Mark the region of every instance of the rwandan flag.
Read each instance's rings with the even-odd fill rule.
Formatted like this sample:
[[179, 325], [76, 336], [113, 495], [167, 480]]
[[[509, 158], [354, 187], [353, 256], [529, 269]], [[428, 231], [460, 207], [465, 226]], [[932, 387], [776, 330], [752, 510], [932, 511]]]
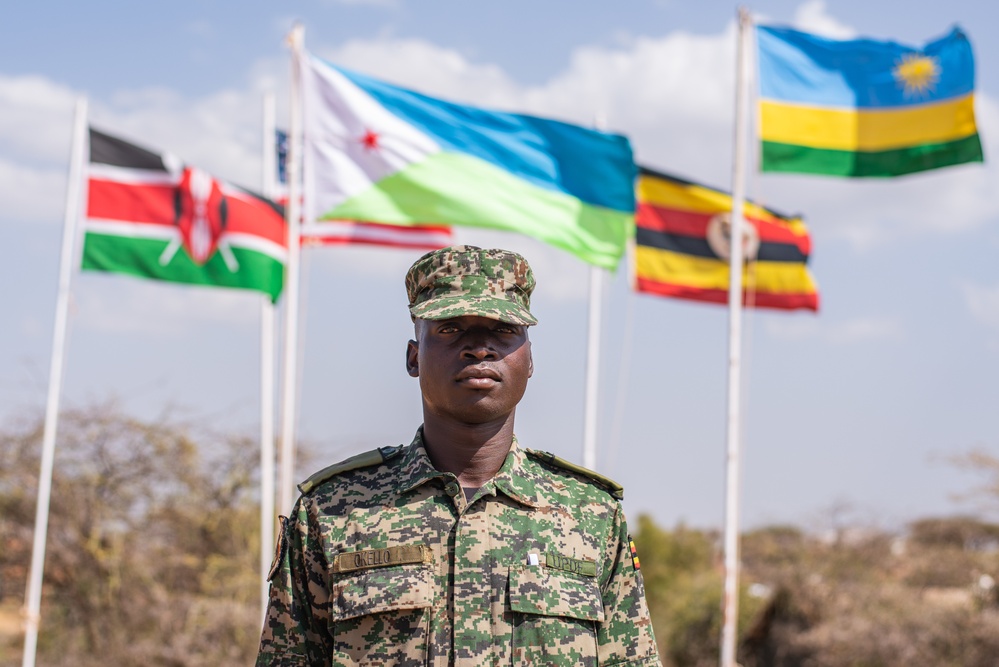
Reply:
[[399, 225], [460, 225], [519, 232], [567, 250], [586, 262], [612, 269], [617, 265], [633, 228], [635, 167], [628, 138], [548, 119], [493, 111], [447, 102], [337, 67], [309, 55], [303, 62], [303, 85], [305, 93], [305, 191], [308, 220], [351, 220]]
[[[722, 191], [643, 167], [638, 178], [634, 264], [635, 290], [644, 293], [721, 304], [728, 303], [731, 195]], [[819, 298], [816, 285], [807, 267], [811, 248], [810, 234], [799, 216], [785, 216], [747, 201], [744, 206], [744, 246], [746, 261], [743, 278], [744, 292], [743, 305], [787, 310], [798, 309], [817, 310]]]
[[959, 29], [920, 48], [866, 39], [836, 41], [785, 28], [759, 26], [757, 33], [759, 46], [761, 151], [763, 171], [792, 172], [858, 177], [889, 177], [967, 162], [983, 162], [983, 155], [974, 115], [974, 60], [969, 40]]

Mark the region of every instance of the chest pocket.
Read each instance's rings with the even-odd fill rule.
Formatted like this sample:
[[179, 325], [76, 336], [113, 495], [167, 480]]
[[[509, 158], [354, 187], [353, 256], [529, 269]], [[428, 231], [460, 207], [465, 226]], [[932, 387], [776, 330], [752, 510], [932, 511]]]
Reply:
[[330, 631], [334, 640], [335, 654], [334, 664], [368, 665], [373, 664], [424, 664], [428, 649], [431, 610], [435, 594], [432, 562], [384, 566], [350, 572], [333, 573], [330, 584], [331, 598]]
[[597, 662], [596, 626], [605, 619], [602, 598], [597, 579], [541, 566], [518, 565], [509, 569], [509, 602], [511, 611], [515, 614], [513, 632], [513, 661], [515, 665], [560, 664], [572, 655], [572, 664], [596, 666]]

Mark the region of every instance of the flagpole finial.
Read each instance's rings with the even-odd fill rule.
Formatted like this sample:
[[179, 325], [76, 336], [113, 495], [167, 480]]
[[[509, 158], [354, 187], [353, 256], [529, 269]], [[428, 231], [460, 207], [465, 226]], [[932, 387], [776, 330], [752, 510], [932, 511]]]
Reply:
[[291, 29], [285, 38], [285, 43], [294, 50], [300, 50], [304, 42], [304, 26], [299, 21], [293, 24]]

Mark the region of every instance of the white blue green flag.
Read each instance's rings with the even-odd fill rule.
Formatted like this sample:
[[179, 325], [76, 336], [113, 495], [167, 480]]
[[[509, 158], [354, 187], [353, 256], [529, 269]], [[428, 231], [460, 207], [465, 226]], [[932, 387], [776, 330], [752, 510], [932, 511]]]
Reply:
[[353, 220], [401, 225], [430, 224], [460, 225], [519, 232], [567, 250], [586, 262], [614, 269], [634, 228], [634, 181], [636, 170], [628, 138], [562, 122], [525, 115], [492, 111], [441, 100], [343, 69], [309, 55], [302, 70], [305, 95], [305, 193], [310, 201], [306, 215], [320, 224], [322, 220]]

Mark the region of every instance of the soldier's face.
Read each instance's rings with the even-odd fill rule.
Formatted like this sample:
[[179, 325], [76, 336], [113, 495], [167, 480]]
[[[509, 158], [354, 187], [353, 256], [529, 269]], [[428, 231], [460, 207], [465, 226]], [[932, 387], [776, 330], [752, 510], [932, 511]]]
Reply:
[[526, 327], [477, 316], [463, 316], [440, 321], [416, 320], [416, 341], [410, 341], [407, 350], [407, 370], [411, 376], [419, 378], [426, 414], [467, 424], [482, 424], [509, 416], [525, 393], [528, 380], [534, 372], [531, 348]]

